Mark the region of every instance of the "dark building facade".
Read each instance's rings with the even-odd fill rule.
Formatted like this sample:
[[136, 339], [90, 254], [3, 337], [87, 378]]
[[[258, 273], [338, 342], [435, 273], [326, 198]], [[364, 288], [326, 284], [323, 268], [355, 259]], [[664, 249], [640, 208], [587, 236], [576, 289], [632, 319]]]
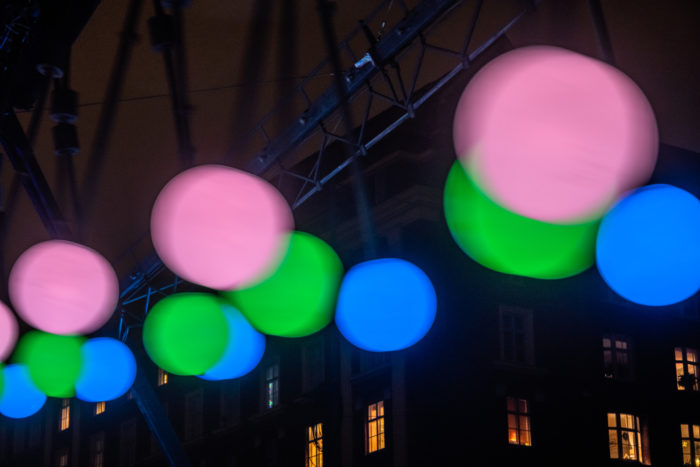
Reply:
[[[431, 277], [438, 295], [438, 315], [431, 331], [421, 342], [406, 350], [384, 354], [361, 351], [347, 342], [332, 324], [315, 335], [299, 339], [269, 338], [265, 356], [254, 372], [234, 381], [212, 382], [166, 374], [153, 365], [140, 347], [140, 331], [136, 328], [126, 341], [135, 351], [194, 467], [273, 466], [285, 467], [320, 466], [558, 465], [617, 466], [641, 464], [659, 466], [700, 466], [700, 393], [697, 380], [700, 345], [700, 316], [696, 297], [673, 307], [651, 308], [627, 303], [608, 290], [594, 268], [576, 277], [549, 282], [499, 274], [472, 262], [452, 241], [442, 214], [442, 187], [454, 157], [451, 145], [451, 112], [467, 77], [445, 89], [421, 114], [430, 117], [413, 120], [374, 148], [363, 164], [367, 190], [373, 209], [379, 254], [404, 258], [420, 266]], [[95, 467], [163, 466], [168, 463], [130, 395], [103, 404], [90, 404], [75, 400], [50, 400], [38, 414], [25, 420], [0, 420], [0, 466]], [[347, 268], [364, 258], [349, 180], [341, 180], [296, 211], [298, 228], [321, 236], [338, 251]], [[679, 161], [696, 173], [692, 154], [662, 145], [657, 179], [678, 184], [666, 161]], [[691, 178], [683, 188], [700, 195]]]

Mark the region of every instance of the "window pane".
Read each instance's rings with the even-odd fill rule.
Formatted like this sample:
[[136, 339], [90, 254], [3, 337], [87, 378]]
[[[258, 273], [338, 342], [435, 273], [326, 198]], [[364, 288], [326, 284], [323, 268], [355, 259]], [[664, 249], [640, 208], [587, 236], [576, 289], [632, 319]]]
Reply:
[[684, 438], [688, 438], [689, 436], [689, 426], [686, 424], [681, 424], [681, 436]]
[[687, 348], [686, 351], [686, 358], [688, 362], [696, 362], [697, 360], [697, 352], [696, 350]]
[[368, 433], [370, 438], [375, 437], [377, 434], [377, 422], [375, 421], [371, 421], [373, 422], [369, 422], [368, 427]]
[[519, 419], [519, 428], [522, 430], [530, 430], [529, 421], [529, 416], [525, 415], [521, 415]]
[[618, 438], [616, 430], [609, 430], [609, 442], [610, 454], [610, 458], [616, 459], [619, 458]]
[[376, 404], [371, 404], [368, 408], [368, 419], [371, 420], [376, 419], [377, 417]]
[[515, 405], [515, 401], [513, 397], [507, 397], [507, 410], [511, 412], [515, 412], [516, 410]]
[[627, 343], [626, 341], [616, 340], [616, 348], [619, 349], [627, 349]]
[[380, 417], [384, 416], [384, 403], [385, 402], [381, 401], [377, 403], [378, 411], [378, 413]]
[[510, 445], [511, 444], [518, 444], [518, 431], [515, 429], [509, 429], [508, 433], [509, 433], [508, 437]]
[[611, 346], [611, 340], [608, 338], [603, 338], [603, 347], [606, 348], [610, 348]]
[[515, 414], [508, 414], [508, 428], [511, 429], [517, 429], [518, 427], [517, 422], [517, 418]]
[[522, 445], [529, 446], [531, 445], [530, 432], [528, 431], [520, 430], [519, 435], [520, 433], [520, 444]]
[[527, 401], [528, 400], [520, 399], [519, 402], [519, 412], [522, 413], [526, 413], [528, 412]]
[[609, 413], [607, 414], [608, 422], [608, 427], [616, 427], [616, 415], [613, 413]]
[[[700, 440], [700, 425], [693, 425], [693, 437]], [[700, 454], [699, 452], [698, 454]]]
[[675, 356], [675, 360], [677, 361], [681, 361], [683, 360], [682, 349], [680, 348], [675, 348], [675, 352], [674, 350]]
[[383, 434], [385, 430], [384, 429], [384, 418], [381, 418], [377, 421], [379, 422], [378, 431], [379, 434]]
[[384, 449], [385, 447], [385, 436], [383, 432], [379, 435], [378, 440], [378, 449]]

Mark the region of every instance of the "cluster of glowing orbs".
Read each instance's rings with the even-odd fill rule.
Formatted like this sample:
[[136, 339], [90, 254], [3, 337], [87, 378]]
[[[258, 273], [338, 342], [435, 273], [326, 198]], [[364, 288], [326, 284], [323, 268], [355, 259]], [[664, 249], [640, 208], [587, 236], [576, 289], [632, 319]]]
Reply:
[[35, 245], [26, 250], [14, 264], [9, 277], [9, 294], [16, 311], [22, 319], [35, 328], [54, 334], [85, 334], [94, 331], [103, 325], [110, 317], [118, 300], [118, 279], [111, 265], [96, 251], [78, 244], [61, 240], [50, 240]]
[[229, 337], [227, 320], [222, 312], [220, 300], [215, 296], [204, 293], [179, 293], [167, 297], [158, 302], [147, 314], [143, 327], [143, 341], [145, 349], [152, 361], [167, 372], [179, 375], [202, 375], [216, 364], [224, 354]]
[[239, 311], [227, 304], [222, 304], [221, 309], [227, 321], [228, 339], [224, 353], [216, 364], [199, 377], [206, 380], [221, 380], [238, 378], [252, 371], [258, 364], [262, 358], [265, 350], [265, 336], [256, 331]]
[[460, 163], [456, 162], [452, 166], [445, 185], [444, 198], [444, 211], [448, 227], [453, 237], [462, 250], [474, 260], [482, 265], [498, 272], [542, 279], [555, 279], [568, 277], [582, 272], [594, 263], [597, 221], [571, 225], [551, 224], [527, 218], [513, 213], [493, 202], [476, 186]]
[[56, 335], [38, 331], [31, 331], [20, 338], [15, 354], [15, 360], [19, 363], [26, 365], [32, 380], [39, 390], [47, 396], [61, 398], [67, 398], [75, 395], [75, 384], [81, 370], [83, 361], [81, 347], [86, 338], [79, 336], [70, 336]]
[[0, 413], [7, 417], [16, 419], [28, 417], [39, 411], [43, 406], [46, 401], [46, 395], [39, 390], [32, 380], [28, 368], [22, 364], [10, 364], [2, 369], [4, 383], [0, 396]]
[[205, 165], [190, 169], [177, 175], [159, 193], [151, 213], [151, 233], [154, 246], [160, 258], [172, 271], [189, 281], [219, 290], [230, 290], [258, 280], [276, 267], [286, 248], [284, 241], [287, 233], [293, 229], [293, 220], [290, 208], [281, 194], [266, 181], [249, 173], [221, 165]]
[[125, 394], [131, 387], [136, 375], [136, 361], [130, 349], [119, 340], [103, 337], [90, 339], [81, 346], [82, 362], [82, 367], [75, 385], [76, 396], [83, 401], [96, 402], [113, 400]]
[[490, 198], [510, 211], [531, 218], [553, 223], [577, 223], [601, 217], [610, 204], [623, 192], [646, 182], [654, 169], [658, 143], [658, 133], [653, 112], [645, 96], [632, 80], [615, 68], [594, 59], [563, 49], [547, 46], [518, 48], [493, 59], [474, 76], [460, 98], [454, 119], [453, 136], [457, 155], [474, 179]]
[[4, 303], [0, 302], [0, 360], [5, 360], [13, 350], [18, 336], [18, 323], [11, 310]]
[[419, 268], [408, 261], [392, 258], [386, 258], [363, 262], [356, 265], [347, 272], [340, 287], [335, 318], [336, 325], [344, 337], [355, 346], [370, 351], [394, 351], [410, 347], [424, 337], [430, 329], [435, 319], [437, 304], [436, 293], [428, 276]]
[[639, 304], [653, 306], [669, 305], [682, 301], [696, 293], [700, 286], [700, 201], [691, 194], [679, 188], [663, 184], [656, 184], [637, 189], [618, 202], [606, 215], [601, 223], [597, 237], [596, 254], [597, 267], [606, 283], [618, 294], [626, 299]]
[[251, 287], [223, 293], [224, 296], [231, 300], [257, 330], [265, 334], [286, 337], [300, 337], [312, 334], [322, 329], [332, 321], [336, 297], [343, 273], [343, 266], [337, 255], [329, 245], [316, 237], [304, 232], [295, 232], [290, 235], [288, 250], [278, 269], [270, 276], [259, 283]]

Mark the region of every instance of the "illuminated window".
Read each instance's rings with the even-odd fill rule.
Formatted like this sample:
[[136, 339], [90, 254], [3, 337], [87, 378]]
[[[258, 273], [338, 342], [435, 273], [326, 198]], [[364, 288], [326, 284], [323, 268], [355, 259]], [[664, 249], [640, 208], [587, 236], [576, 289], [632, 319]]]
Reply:
[[528, 400], [512, 397], [507, 397], [507, 412], [508, 434], [508, 440], [509, 444], [528, 446], [532, 446], [531, 431], [531, 424]]
[[97, 402], [95, 405], [95, 412], [94, 410], [95, 415], [98, 415], [104, 413], [106, 409], [106, 404], [103, 400], [102, 402]]
[[65, 449], [60, 451], [59, 452], [57, 456], [57, 463], [58, 467], [68, 467], [68, 453]]
[[611, 379], [628, 379], [631, 377], [630, 350], [630, 340], [624, 337], [610, 335], [603, 338], [604, 376]]
[[698, 391], [698, 353], [696, 349], [688, 348], [684, 348], [676, 347], [675, 352], [676, 382], [678, 390], [689, 390]]
[[385, 429], [384, 406], [383, 400], [368, 406], [368, 415], [366, 429], [366, 453], [369, 454], [381, 450], [385, 448]]
[[607, 413], [609, 440], [609, 450], [611, 459], [616, 459], [633, 460], [643, 462], [643, 457], [641, 449], [641, 434], [639, 418], [629, 414]]
[[700, 467], [700, 425], [695, 425], [681, 424], [681, 436], [682, 442], [683, 464], [684, 467]]
[[505, 362], [529, 365], [534, 365], [533, 333], [532, 314], [530, 310], [507, 306], [501, 306], [499, 310], [499, 314], [501, 354], [501, 360]]
[[163, 370], [164, 369], [158, 368], [158, 386], [162, 386], [168, 383], [168, 373]]
[[279, 405], [279, 364], [276, 363], [265, 368], [265, 390], [266, 394], [265, 401], [266, 401], [265, 406], [267, 409], [271, 409]]
[[91, 451], [91, 467], [104, 467], [104, 433], [100, 432], [92, 436]]
[[323, 467], [323, 440], [322, 423], [318, 423], [307, 428], [306, 462], [306, 467]]
[[62, 399], [61, 406], [60, 417], [59, 430], [62, 431], [67, 430], [70, 426], [70, 399]]

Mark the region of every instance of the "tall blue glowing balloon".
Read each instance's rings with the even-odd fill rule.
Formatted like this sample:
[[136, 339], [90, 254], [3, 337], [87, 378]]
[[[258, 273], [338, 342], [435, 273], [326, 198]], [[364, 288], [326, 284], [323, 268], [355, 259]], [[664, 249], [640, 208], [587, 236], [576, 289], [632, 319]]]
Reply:
[[3, 369], [4, 383], [2, 392], [0, 395], [0, 413], [10, 418], [26, 418], [38, 412], [43, 406], [46, 401], [46, 397], [36, 386], [32, 381], [27, 367], [22, 364], [10, 364]]
[[642, 305], [661, 306], [673, 304], [687, 299], [700, 290], [700, 200], [684, 190], [666, 184], [655, 184], [637, 189], [618, 202], [605, 216], [598, 231], [596, 250], [597, 267], [606, 283], [618, 294], [628, 300]]
[[394, 351], [409, 347], [424, 337], [431, 327], [435, 318], [437, 306], [436, 293], [428, 276], [419, 268], [413, 264], [402, 259], [388, 258], [368, 261], [356, 265], [347, 272], [341, 285], [337, 304], [335, 320], [337, 327], [346, 339], [359, 348], [371, 351]]
[[76, 395], [79, 399], [90, 402], [96, 402], [113, 400], [125, 394], [132, 386], [136, 373], [136, 361], [130, 349], [124, 344], [118, 340], [110, 338], [92, 338], [81, 346], [83, 364], [75, 385]]
[[222, 310], [228, 324], [228, 339], [226, 348], [222, 357], [212, 368], [199, 377], [206, 380], [220, 380], [231, 379], [243, 376], [253, 370], [261, 360], [265, 350], [265, 336], [254, 329], [244, 316], [235, 308], [226, 304], [222, 304]]

